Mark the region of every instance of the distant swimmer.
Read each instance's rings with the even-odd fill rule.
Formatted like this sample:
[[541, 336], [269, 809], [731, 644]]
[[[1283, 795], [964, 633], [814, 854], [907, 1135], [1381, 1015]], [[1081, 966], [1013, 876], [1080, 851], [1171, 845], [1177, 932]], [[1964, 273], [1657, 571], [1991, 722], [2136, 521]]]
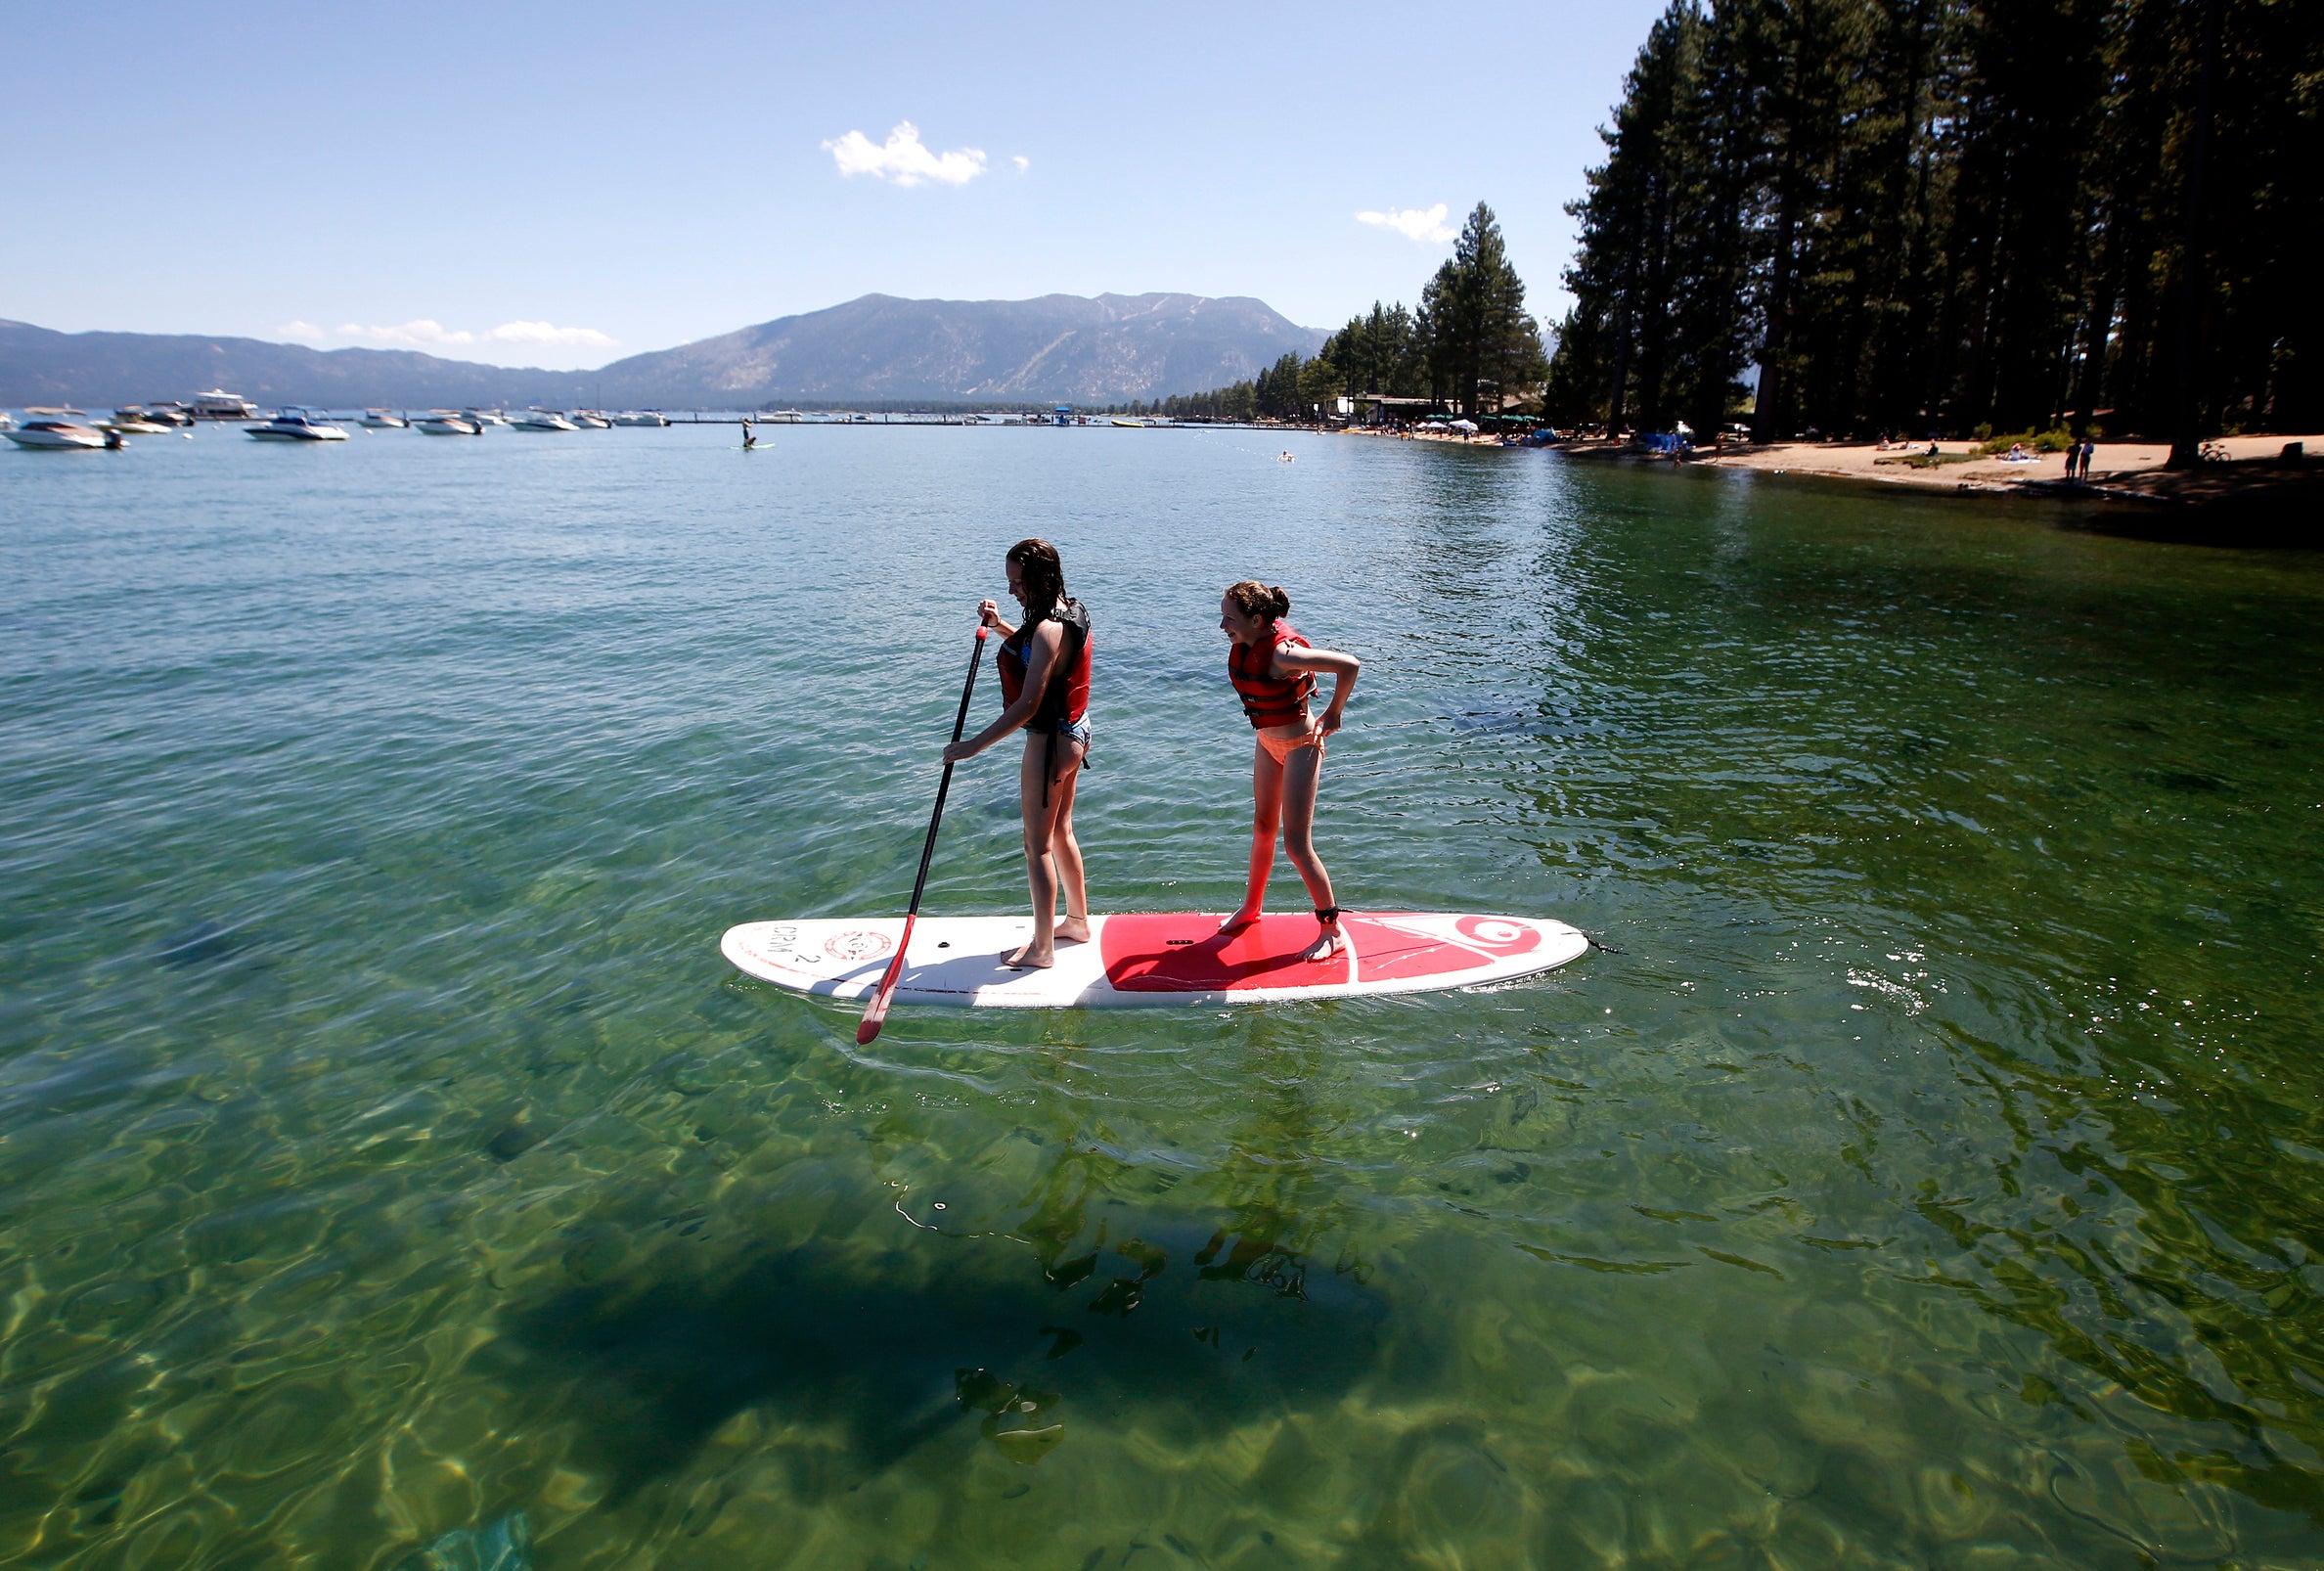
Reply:
[[1278, 462], [1287, 463], [1295, 462], [1294, 455], [1287, 450], [1278, 454]]
[[752, 429], [751, 422], [746, 416], [742, 421], [743, 450], [748, 451], [755, 449], [757, 439]]

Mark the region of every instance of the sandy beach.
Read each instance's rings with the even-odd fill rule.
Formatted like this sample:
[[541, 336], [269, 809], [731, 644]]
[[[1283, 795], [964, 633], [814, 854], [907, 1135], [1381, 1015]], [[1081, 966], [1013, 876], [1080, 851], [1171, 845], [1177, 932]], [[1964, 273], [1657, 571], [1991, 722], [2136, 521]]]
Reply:
[[[1804, 473], [1950, 490], [1998, 490], [2017, 482], [2065, 480], [2065, 455], [2045, 452], [2025, 463], [1978, 455], [1975, 441], [1939, 441], [1940, 453], [1964, 462], [1945, 462], [1930, 468], [1915, 467], [1904, 460], [1927, 451], [1927, 443], [1882, 450], [1872, 443], [1790, 442], [1694, 452], [1685, 462], [1777, 472]], [[2088, 479], [2095, 488], [2123, 482], [2165, 470], [2169, 454], [2168, 442], [2098, 443]], [[2304, 442], [2308, 455], [2324, 454], [2324, 436], [2282, 434], [2218, 439], [2234, 463], [2276, 459], [2289, 442]]]

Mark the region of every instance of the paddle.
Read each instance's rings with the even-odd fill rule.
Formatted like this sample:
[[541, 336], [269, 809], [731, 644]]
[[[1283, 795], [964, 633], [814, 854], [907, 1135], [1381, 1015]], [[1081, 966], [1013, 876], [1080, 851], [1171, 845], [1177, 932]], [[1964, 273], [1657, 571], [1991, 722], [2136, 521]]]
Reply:
[[[880, 1032], [900, 979], [929, 871], [954, 766], [949, 762], [945, 763], [904, 928], [894, 957], [859, 1025], [857, 1035], [858, 1045], [870, 1045]], [[979, 625], [951, 741], [961, 740], [989, 630]]]

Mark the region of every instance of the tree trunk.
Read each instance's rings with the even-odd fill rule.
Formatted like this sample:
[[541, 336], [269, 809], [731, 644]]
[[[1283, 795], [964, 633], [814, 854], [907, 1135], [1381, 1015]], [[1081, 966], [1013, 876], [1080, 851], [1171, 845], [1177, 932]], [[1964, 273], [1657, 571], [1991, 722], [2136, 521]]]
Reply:
[[2204, 208], [2205, 166], [2212, 130], [2215, 63], [2218, 52], [2222, 0], [2206, 0], [2194, 128], [2187, 180], [2175, 353], [2173, 436], [2168, 468], [2189, 469], [2200, 463], [2200, 420], [2198, 361], [2201, 349], [2201, 320], [2205, 305]]

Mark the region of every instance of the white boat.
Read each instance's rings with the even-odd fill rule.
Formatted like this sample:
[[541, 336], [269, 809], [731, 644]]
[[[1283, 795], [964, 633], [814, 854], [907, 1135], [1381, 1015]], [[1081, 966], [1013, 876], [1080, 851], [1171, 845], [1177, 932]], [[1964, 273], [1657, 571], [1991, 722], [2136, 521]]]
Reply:
[[113, 411], [113, 422], [123, 429], [130, 428], [126, 423], [135, 422], [165, 431], [172, 427], [191, 426], [194, 422], [181, 406], [171, 403], [163, 403], [151, 406], [130, 405], [117, 408]]
[[113, 430], [123, 434], [154, 435], [170, 434], [170, 426], [154, 422], [135, 415], [126, 415], [117, 410], [112, 420], [101, 424], [101, 428]]
[[265, 422], [246, 427], [246, 434], [258, 440], [295, 442], [345, 441], [347, 433], [341, 428], [303, 410], [283, 410]]
[[529, 411], [512, 418], [510, 424], [514, 429], [533, 431], [573, 431], [580, 428], [573, 422], [557, 413], [542, 411]]
[[632, 412], [610, 417], [610, 424], [615, 426], [636, 427], [663, 427], [670, 424], [666, 417], [657, 412]]
[[469, 409], [463, 411], [464, 418], [473, 421], [483, 426], [506, 426], [511, 423], [503, 412]]
[[570, 412], [567, 417], [578, 428], [593, 428], [602, 429], [610, 427], [611, 421], [603, 415], [588, 411]]
[[119, 434], [66, 421], [42, 419], [27, 422], [22, 427], [0, 431], [10, 441], [22, 448], [32, 450], [72, 450], [120, 449], [123, 445]]
[[423, 434], [437, 435], [464, 435], [480, 436], [483, 432], [483, 425], [470, 417], [448, 414], [433, 414], [417, 419], [413, 424]]
[[386, 410], [367, 410], [360, 420], [360, 424], [367, 428], [406, 428], [409, 423], [403, 418]]
[[185, 406], [189, 415], [196, 419], [231, 421], [247, 421], [255, 418], [258, 413], [257, 406], [245, 398], [218, 389], [199, 393]]

